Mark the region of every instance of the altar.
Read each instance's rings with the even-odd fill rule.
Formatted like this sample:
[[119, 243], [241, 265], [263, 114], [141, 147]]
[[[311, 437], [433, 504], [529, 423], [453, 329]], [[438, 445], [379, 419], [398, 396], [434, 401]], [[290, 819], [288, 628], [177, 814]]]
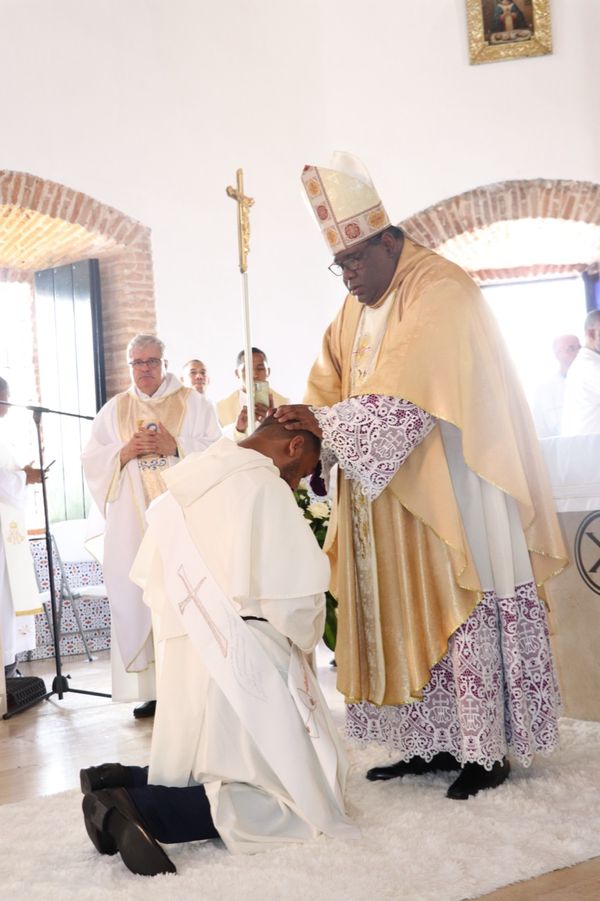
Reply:
[[567, 569], [546, 586], [550, 611], [551, 640], [556, 660], [563, 702], [563, 715], [578, 719], [600, 721], [600, 436], [596, 434], [542, 439], [540, 443], [548, 470], [559, 520], [571, 563]]

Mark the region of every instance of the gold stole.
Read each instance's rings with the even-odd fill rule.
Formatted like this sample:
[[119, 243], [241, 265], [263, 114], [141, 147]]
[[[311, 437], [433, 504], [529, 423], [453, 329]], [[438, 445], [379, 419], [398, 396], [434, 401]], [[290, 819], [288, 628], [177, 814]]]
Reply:
[[[355, 603], [363, 635], [366, 664], [369, 674], [369, 696], [381, 700], [385, 692], [385, 657], [382, 636], [382, 614], [377, 569], [376, 531], [373, 524], [372, 506], [362, 491], [359, 482], [352, 480], [349, 487], [352, 524], [352, 541], [354, 552], [358, 591]], [[364, 307], [361, 314], [352, 351], [350, 376], [352, 395], [362, 394], [361, 388], [375, 366], [393, 299], [389, 293], [379, 303], [376, 308]]]
[[[179, 435], [185, 414], [187, 398], [192, 389], [183, 386], [174, 392], [156, 399], [143, 400], [128, 391], [117, 397], [117, 421], [121, 440], [126, 443], [139, 428], [152, 423], [161, 423], [175, 438]], [[166, 490], [161, 474], [170, 466], [166, 457], [154, 454], [149, 454], [137, 459], [146, 505]]]
[[39, 602], [39, 593], [34, 572], [34, 566], [27, 535], [24, 512], [7, 504], [0, 503], [0, 526], [5, 553], [6, 564], [14, 612], [18, 616], [27, 616], [41, 612], [43, 608]]

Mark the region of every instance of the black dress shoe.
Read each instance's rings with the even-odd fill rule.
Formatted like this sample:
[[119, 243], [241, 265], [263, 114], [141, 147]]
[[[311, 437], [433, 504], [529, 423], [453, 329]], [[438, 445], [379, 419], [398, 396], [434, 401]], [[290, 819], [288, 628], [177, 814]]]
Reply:
[[374, 767], [367, 771], [366, 778], [371, 781], [388, 780], [394, 778], [400, 778], [406, 775], [422, 775], [429, 772], [459, 770], [461, 764], [448, 752], [439, 752], [429, 762], [418, 756], [413, 757], [407, 761], [403, 761], [387, 766]]
[[95, 767], [91, 767], [80, 770], [80, 784], [82, 793], [87, 794], [91, 792], [108, 788], [127, 787], [130, 783], [126, 767], [118, 763], [108, 763]]
[[177, 869], [157, 841], [153, 838], [143, 821], [139, 812], [124, 788], [113, 788], [84, 795], [82, 806], [86, 830], [95, 847], [102, 853], [113, 853], [119, 852], [124, 863], [130, 871], [136, 874], [151, 876], [167, 873], [175, 873]]
[[134, 709], [133, 714], [135, 718], [145, 718], [154, 717], [156, 708], [156, 700], [152, 700], [143, 703], [135, 708]]
[[463, 767], [459, 776], [447, 791], [447, 797], [456, 800], [465, 800], [483, 790], [497, 787], [507, 779], [510, 772], [510, 765], [507, 759], [503, 757], [503, 760], [495, 762], [490, 772], [477, 763], [468, 763]]

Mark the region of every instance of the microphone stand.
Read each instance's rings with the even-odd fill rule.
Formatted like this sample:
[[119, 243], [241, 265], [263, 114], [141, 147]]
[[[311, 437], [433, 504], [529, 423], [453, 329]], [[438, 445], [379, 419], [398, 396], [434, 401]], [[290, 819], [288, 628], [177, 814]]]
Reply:
[[63, 700], [63, 695], [68, 692], [94, 696], [111, 698], [112, 694], [72, 688], [68, 683], [69, 675], [63, 677], [56, 598], [56, 589], [54, 575], [54, 570], [46, 485], [46, 472], [44, 466], [41, 430], [42, 413], [48, 413], [93, 421], [93, 416], [54, 410], [36, 405], [20, 405], [2, 401], [2, 405], [29, 410], [32, 414], [36, 429], [41, 476], [42, 494], [45, 528], [45, 541], [48, 564], [49, 588], [56, 674], [52, 683], [52, 689], [44, 695], [32, 701], [27, 702], [12, 709], [2, 717], [6, 719], [42, 700], [57, 695], [59, 700]]

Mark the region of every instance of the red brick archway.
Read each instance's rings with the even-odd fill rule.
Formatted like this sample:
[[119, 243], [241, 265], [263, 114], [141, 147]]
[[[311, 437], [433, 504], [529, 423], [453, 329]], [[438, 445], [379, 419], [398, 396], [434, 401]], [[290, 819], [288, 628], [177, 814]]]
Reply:
[[481, 284], [500, 280], [565, 276], [600, 271], [600, 185], [588, 182], [536, 179], [532, 180], [506, 181], [480, 187], [436, 204], [400, 223], [410, 237], [460, 264]]
[[129, 339], [138, 332], [156, 332], [156, 319], [150, 230], [122, 213], [78, 191], [27, 173], [0, 170], [0, 280], [33, 282], [33, 271], [92, 257], [98, 258], [101, 278], [104, 345], [107, 393], [110, 397], [129, 383], [124, 351]]

